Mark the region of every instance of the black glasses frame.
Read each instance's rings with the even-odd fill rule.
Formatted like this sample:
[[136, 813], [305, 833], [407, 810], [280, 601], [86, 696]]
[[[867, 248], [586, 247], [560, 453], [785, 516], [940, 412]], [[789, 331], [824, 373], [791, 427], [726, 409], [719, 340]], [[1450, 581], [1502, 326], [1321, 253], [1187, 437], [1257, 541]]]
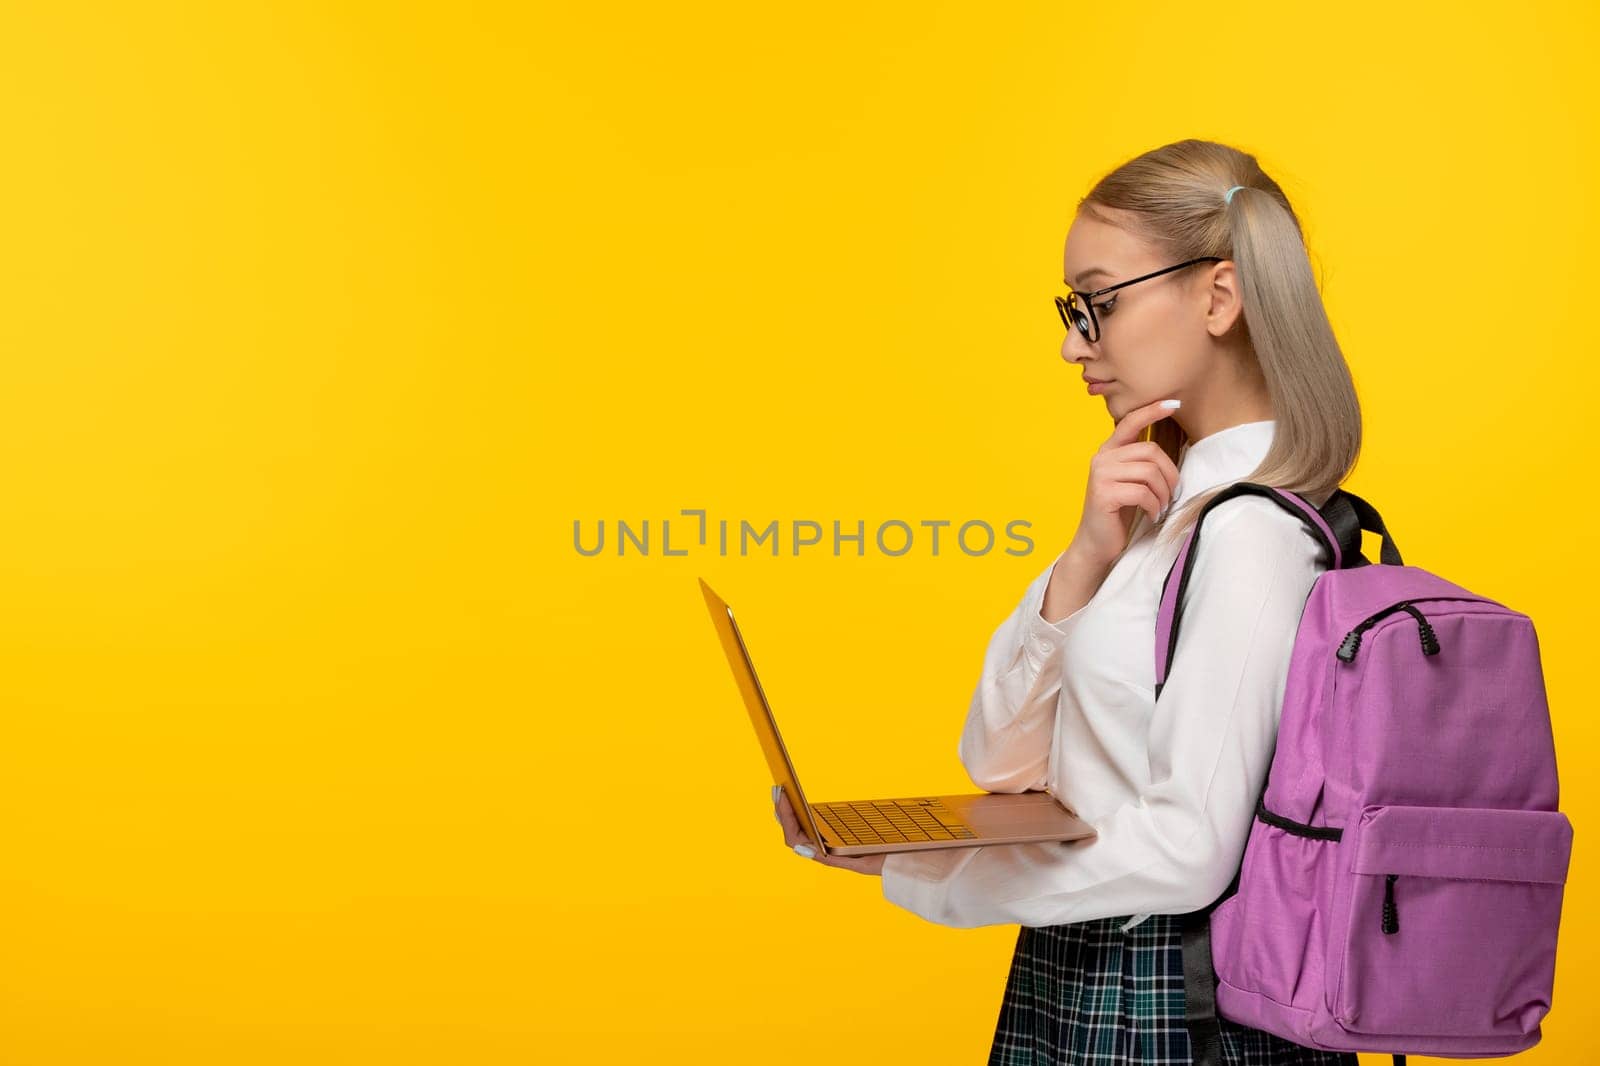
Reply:
[[1224, 261], [1224, 257], [1214, 256], [1203, 256], [1087, 293], [1080, 293], [1070, 289], [1067, 298], [1057, 295], [1054, 299], [1064, 325], [1069, 329], [1076, 328], [1090, 344], [1099, 340], [1100, 330], [1093, 302], [1094, 298], [1116, 290], [1178, 270], [1196, 263], [1209, 261], [1218, 262]]

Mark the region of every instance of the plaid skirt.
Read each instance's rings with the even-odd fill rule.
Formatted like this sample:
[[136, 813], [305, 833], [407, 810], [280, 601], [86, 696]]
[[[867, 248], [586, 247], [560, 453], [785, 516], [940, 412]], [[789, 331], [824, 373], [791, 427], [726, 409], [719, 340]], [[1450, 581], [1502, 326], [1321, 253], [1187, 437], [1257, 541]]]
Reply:
[[[1189, 1064], [1192, 1060], [1185, 1015], [1185, 987], [1180, 919], [1178, 915], [1154, 914], [1124, 933], [1119, 927], [1132, 915], [1046, 927], [1022, 927], [1017, 940], [988, 1066], [1123, 1066], [1127, 1064]], [[1267, 1032], [1235, 1023], [1218, 1016], [1224, 1061], [1231, 1066], [1360, 1066], [1356, 1053], [1309, 1049]]]

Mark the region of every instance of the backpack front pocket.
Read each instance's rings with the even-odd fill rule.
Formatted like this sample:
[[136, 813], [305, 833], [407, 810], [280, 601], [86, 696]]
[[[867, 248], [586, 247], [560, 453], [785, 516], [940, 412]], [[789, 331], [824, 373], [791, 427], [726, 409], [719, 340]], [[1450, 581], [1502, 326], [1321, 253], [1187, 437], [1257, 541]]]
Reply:
[[1350, 863], [1329, 938], [1336, 952], [1329, 1010], [1347, 1031], [1392, 1036], [1507, 1036], [1531, 1033], [1551, 1007], [1556, 941], [1572, 838], [1571, 822], [1560, 811], [1368, 805], [1343, 836]]

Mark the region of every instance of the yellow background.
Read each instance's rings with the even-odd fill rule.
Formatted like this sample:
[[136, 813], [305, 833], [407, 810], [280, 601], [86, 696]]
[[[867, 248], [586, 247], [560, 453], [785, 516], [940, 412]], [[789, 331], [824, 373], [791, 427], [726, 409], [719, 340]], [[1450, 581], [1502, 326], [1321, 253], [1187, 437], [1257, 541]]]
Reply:
[[[873, 4], [7, 4], [0, 14], [0, 475], [5, 503], [0, 820], [0, 1064], [693, 1062], [978, 1063], [987, 1051], [1016, 928], [942, 929], [882, 901], [878, 881], [799, 859], [781, 847], [765, 774], [694, 583], [703, 574], [735, 604], [814, 800], [967, 788], [955, 745], [987, 636], [1074, 528], [1088, 456], [1110, 428], [1104, 407], [1058, 359], [1060, 248], [1074, 203], [1103, 171], [1149, 147], [1195, 135], [1254, 150], [1301, 210], [1327, 303], [1365, 404], [1365, 452], [1350, 487], [1381, 507], [1408, 560], [1531, 614], [1539, 630], [1575, 848], [1552, 1013], [1528, 1062], [1588, 1062], [1595, 948], [1591, 683], [1595, 544], [1588, 433], [1596, 397], [1596, 16], [1593, 4], [1179, 4]], [[783, 556], [579, 556], [572, 522], [660, 522], [686, 507], [736, 520], [1030, 520], [1033, 555]]]

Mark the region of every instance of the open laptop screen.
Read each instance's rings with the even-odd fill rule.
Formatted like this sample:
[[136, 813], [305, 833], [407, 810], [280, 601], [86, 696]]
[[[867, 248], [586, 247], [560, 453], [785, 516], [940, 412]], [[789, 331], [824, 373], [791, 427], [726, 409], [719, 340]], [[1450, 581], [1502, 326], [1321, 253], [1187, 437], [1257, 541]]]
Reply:
[[783, 786], [800, 824], [821, 853], [828, 853], [800, 787], [794, 767], [790, 760], [730, 607], [702, 578], [699, 584], [719, 638], [760, 744], [774, 782]]

